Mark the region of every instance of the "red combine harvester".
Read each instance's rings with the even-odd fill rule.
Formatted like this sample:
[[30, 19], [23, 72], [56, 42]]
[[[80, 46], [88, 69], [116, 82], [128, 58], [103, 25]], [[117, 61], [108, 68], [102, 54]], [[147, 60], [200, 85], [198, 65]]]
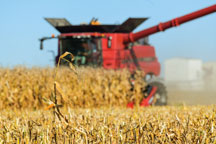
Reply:
[[[43, 47], [43, 41], [49, 39], [58, 38], [58, 54], [56, 57], [56, 64], [60, 55], [67, 51], [72, 53], [75, 57], [74, 64], [79, 65], [101, 66], [107, 69], [122, 69], [127, 68], [133, 73], [136, 69], [144, 71], [146, 75], [145, 77], [152, 78], [160, 74], [160, 64], [156, 56], [154, 47], [148, 44], [148, 36], [158, 32], [164, 31], [169, 28], [179, 26], [179, 25], [206, 15], [216, 12], [216, 5], [211, 6], [186, 15], [174, 19], [143, 30], [139, 32], [133, 33], [132, 31], [138, 26], [148, 19], [146, 18], [130, 18], [120, 25], [102, 25], [94, 18], [89, 24], [73, 25], [69, 23], [66, 19], [50, 18], [44, 18], [62, 34], [58, 35], [60, 36], [44, 37], [40, 39], [41, 43], [40, 48], [42, 51]], [[167, 97], [165, 87], [162, 82], [157, 81], [153, 81], [152, 79], [148, 81], [148, 85], [143, 93], [144, 93], [144, 97], [140, 105], [143, 106], [148, 106], [153, 104], [158, 105], [166, 105], [167, 101]], [[133, 107], [133, 102], [128, 104], [128, 107]], [[67, 63], [61, 62], [62, 66]], [[133, 83], [131, 80], [131, 84], [133, 88]]]

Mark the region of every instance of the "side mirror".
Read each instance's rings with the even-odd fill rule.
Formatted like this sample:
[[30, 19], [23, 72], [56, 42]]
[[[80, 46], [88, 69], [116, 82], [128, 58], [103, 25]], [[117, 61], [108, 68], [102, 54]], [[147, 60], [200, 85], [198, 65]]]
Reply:
[[49, 40], [50, 39], [57, 38], [59, 37], [55, 37], [53, 34], [51, 37], [43, 37], [39, 39], [40, 43], [40, 50], [43, 50], [43, 44], [44, 40]]

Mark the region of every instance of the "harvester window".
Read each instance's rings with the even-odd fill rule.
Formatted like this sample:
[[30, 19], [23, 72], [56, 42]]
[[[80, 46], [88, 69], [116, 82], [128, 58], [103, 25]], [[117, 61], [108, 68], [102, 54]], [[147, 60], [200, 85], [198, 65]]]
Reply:
[[[101, 39], [97, 39], [83, 38], [80, 39], [76, 38], [68, 38], [61, 40], [60, 53], [62, 54], [67, 51], [71, 53], [75, 56], [75, 58], [73, 62], [76, 65], [100, 65], [102, 64], [101, 43]], [[63, 61], [61, 64], [65, 64], [67, 63]], [[69, 55], [66, 59], [70, 59]]]

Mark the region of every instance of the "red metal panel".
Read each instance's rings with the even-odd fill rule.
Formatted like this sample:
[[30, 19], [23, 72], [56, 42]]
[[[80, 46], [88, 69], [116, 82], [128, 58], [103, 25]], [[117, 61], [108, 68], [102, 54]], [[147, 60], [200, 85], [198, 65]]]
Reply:
[[133, 48], [137, 58], [144, 57], [155, 57], [155, 50], [153, 46], [149, 46], [137, 45], [139, 46], [134, 46]]
[[103, 62], [103, 67], [107, 69], [117, 69], [118, 68], [117, 63], [118, 62], [114, 59], [104, 59]]
[[[138, 64], [143, 71], [147, 74], [149, 73], [153, 74], [157, 76], [160, 74], [160, 64], [157, 59], [155, 55], [155, 52], [154, 47], [150, 46], [143, 46], [139, 45], [141, 46], [134, 46], [133, 49], [135, 56], [138, 62]], [[125, 50], [120, 53], [122, 53], [120, 59], [121, 57], [121, 63], [120, 67], [121, 69], [126, 68], [130, 69], [130, 71], [133, 71], [137, 69], [137, 66], [135, 65], [133, 57], [131, 55], [131, 51], [129, 50]]]
[[[103, 58], [103, 67], [107, 69], [117, 69], [121, 68], [120, 61], [122, 56], [123, 57], [124, 57], [124, 53], [125, 45], [123, 43], [123, 38], [124, 34], [106, 34], [106, 37], [108, 38], [103, 38], [102, 40]], [[108, 47], [108, 39], [110, 36], [111, 38], [111, 47]]]

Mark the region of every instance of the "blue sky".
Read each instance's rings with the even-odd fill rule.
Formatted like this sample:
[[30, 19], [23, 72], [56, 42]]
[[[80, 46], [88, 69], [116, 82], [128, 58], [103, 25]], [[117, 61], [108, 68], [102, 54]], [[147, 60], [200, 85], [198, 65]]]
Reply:
[[[45, 17], [65, 17], [73, 24], [78, 24], [82, 22], [89, 22], [93, 16], [94, 17], [98, 18], [101, 23], [111, 24], [116, 23], [121, 23], [129, 17], [147, 17], [151, 18], [134, 31], [138, 31], [151, 26], [194, 11], [211, 5], [216, 4], [216, 0], [183, 0], [179, 1], [169, 0], [60, 0], [0, 0], [0, 50], [0, 66], [6, 67], [19, 65], [34, 66], [53, 66], [52, 58], [52, 54], [47, 51], [52, 50], [57, 51], [57, 40], [45, 41], [44, 46], [45, 50], [41, 51], [39, 49], [39, 38], [45, 36], [51, 36], [51, 34], [59, 34], [54, 28], [43, 19]], [[199, 58], [205, 61], [216, 61], [216, 13], [210, 15], [188, 23], [184, 24], [177, 28], [170, 29], [162, 33], [160, 33], [150, 36], [150, 43], [155, 46], [157, 55], [162, 64], [166, 58], [179, 57]]]

